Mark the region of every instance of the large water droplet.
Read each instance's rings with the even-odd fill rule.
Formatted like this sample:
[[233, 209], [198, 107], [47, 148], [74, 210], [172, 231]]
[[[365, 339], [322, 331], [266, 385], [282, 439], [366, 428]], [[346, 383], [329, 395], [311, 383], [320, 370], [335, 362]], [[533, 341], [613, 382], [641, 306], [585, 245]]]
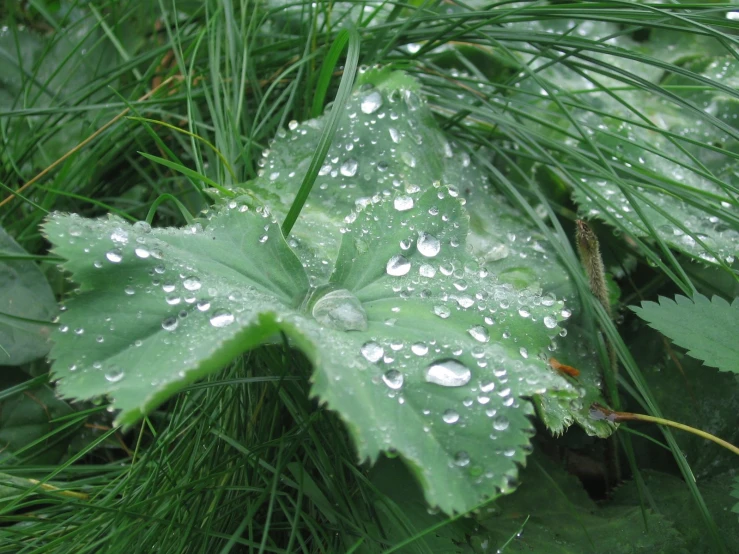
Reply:
[[420, 266], [419, 271], [420, 275], [427, 278], [432, 278], [436, 275], [436, 270], [432, 265], [428, 264], [424, 264]]
[[434, 313], [434, 314], [443, 319], [449, 318], [451, 314], [451, 310], [446, 306], [442, 305], [435, 305], [433, 309]]
[[343, 331], [363, 331], [367, 329], [367, 315], [360, 301], [349, 291], [344, 288], [327, 293], [316, 301], [312, 310], [313, 317], [321, 324]]
[[122, 260], [122, 252], [118, 249], [114, 249], [106, 253], [106, 257], [110, 262], [115, 263], [120, 263]]
[[552, 329], [556, 327], [557, 326], [557, 322], [555, 318], [551, 316], [545, 316], [543, 320], [544, 324], [547, 328]]
[[124, 371], [119, 368], [112, 368], [107, 372], [105, 374], [105, 379], [110, 382], [114, 383], [122, 380], [125, 375]]
[[343, 176], [350, 177], [356, 175], [358, 168], [358, 164], [357, 160], [353, 159], [348, 159], [342, 164], [340, 168], [340, 172]]
[[397, 390], [401, 388], [403, 384], [404, 380], [403, 374], [396, 370], [388, 370], [383, 376], [383, 381], [390, 389]]
[[509, 248], [504, 244], [499, 244], [494, 246], [488, 250], [483, 257], [485, 262], [491, 262], [500, 260], [506, 258], [509, 254]]
[[173, 331], [177, 328], [178, 324], [178, 319], [175, 317], [166, 317], [162, 322], [162, 328], [167, 331]]
[[471, 376], [471, 372], [465, 365], [454, 359], [438, 360], [427, 367], [425, 377], [427, 382], [436, 384], [447, 387], [457, 387], [465, 385], [470, 381]]
[[190, 291], [195, 291], [201, 288], [201, 282], [197, 277], [191, 276], [186, 278], [183, 282], [184, 288]]
[[443, 421], [448, 424], [453, 424], [458, 422], [460, 417], [457, 411], [451, 409], [447, 409], [442, 416]]
[[372, 363], [376, 363], [382, 358], [384, 354], [384, 350], [382, 346], [376, 342], [372, 341], [364, 343], [360, 349], [361, 353], [366, 360]]
[[502, 415], [497, 415], [493, 420], [493, 426], [495, 430], [502, 431], [506, 430], [510, 424], [508, 418]]
[[411, 346], [411, 350], [415, 355], [419, 356], [423, 356], [427, 354], [429, 349], [425, 342], [416, 342]]
[[378, 110], [383, 104], [383, 99], [381, 94], [377, 91], [372, 91], [363, 97], [361, 101], [360, 107], [362, 112], [366, 114], [371, 114]]
[[215, 327], [220, 328], [225, 327], [233, 323], [235, 318], [232, 313], [224, 309], [217, 309], [210, 318], [210, 324]]
[[408, 259], [401, 255], [395, 255], [387, 262], [386, 269], [387, 273], [392, 276], [401, 276], [405, 275], [409, 272], [411, 268], [411, 264]]
[[404, 196], [399, 196], [395, 198], [394, 202], [394, 206], [396, 210], [401, 211], [406, 211], [411, 209], [414, 205], [414, 201], [412, 197], [403, 195]]
[[489, 333], [485, 327], [481, 325], [471, 327], [467, 332], [476, 340], [483, 343], [487, 343], [490, 339]]
[[437, 238], [430, 234], [421, 231], [417, 244], [417, 249], [424, 257], [434, 257], [440, 252], [441, 244]]
[[128, 241], [128, 232], [121, 228], [117, 228], [111, 233], [110, 237], [112, 241], [121, 244], [126, 244]]
[[457, 452], [454, 458], [454, 462], [455, 466], [464, 467], [470, 464], [470, 457], [468, 453], [464, 451], [459, 451], [461, 452]]

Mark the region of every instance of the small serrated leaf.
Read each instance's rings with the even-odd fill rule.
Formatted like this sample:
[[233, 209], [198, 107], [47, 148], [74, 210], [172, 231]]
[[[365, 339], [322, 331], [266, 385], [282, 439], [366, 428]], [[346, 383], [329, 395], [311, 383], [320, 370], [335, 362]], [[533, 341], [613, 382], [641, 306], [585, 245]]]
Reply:
[[688, 355], [703, 361], [705, 365], [739, 374], [739, 299], [734, 299], [732, 305], [722, 298], [715, 296], [710, 300], [697, 292], [692, 299], [677, 294], [674, 301], [664, 297], [659, 297], [659, 303], [649, 301], [643, 302], [641, 307], [631, 306], [632, 310], [652, 327], [662, 333], [676, 344], [688, 350]]

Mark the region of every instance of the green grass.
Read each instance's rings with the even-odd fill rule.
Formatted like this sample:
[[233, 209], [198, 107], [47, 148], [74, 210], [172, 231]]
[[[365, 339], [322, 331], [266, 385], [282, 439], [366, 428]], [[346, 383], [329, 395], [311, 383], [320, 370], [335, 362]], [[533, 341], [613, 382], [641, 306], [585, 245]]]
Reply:
[[[340, 17], [340, 7], [331, 3], [111, 1], [64, 3], [36, 0], [23, 9], [9, 3], [3, 19], [0, 71], [14, 76], [0, 83], [0, 174], [2, 225], [40, 264], [60, 299], [70, 291], [38, 230], [49, 211], [75, 212], [90, 217], [111, 213], [160, 225], [183, 225], [209, 205], [207, 186], [231, 187], [255, 178], [271, 138], [291, 121], [317, 116], [333, 100], [333, 125], [328, 123], [297, 203], [282, 228], [289, 233], [334, 136], [337, 114], [348, 96], [358, 64], [392, 64], [417, 76], [441, 125], [484, 168], [496, 187], [548, 237], [583, 299], [585, 317], [614, 344], [621, 364], [621, 402], [639, 406], [657, 418], [664, 414], [631, 346], [590, 293], [570, 241], [576, 212], [567, 189], [590, 197], [608, 225], [598, 229], [619, 263], [638, 263], [639, 272], [620, 280], [622, 300], [709, 289], [690, 257], [673, 249], [645, 216], [641, 235], [613, 215], [620, 207], [592, 183], [606, 179], [625, 196], [635, 213], [653, 207], [698, 242], [706, 238], [645, 194], [656, 189], [739, 231], [739, 187], [732, 178], [739, 154], [730, 141], [739, 139], [738, 128], [681, 95], [686, 89], [721, 94], [730, 106], [739, 99], [735, 85], [701, 75], [697, 51], [736, 58], [739, 22], [725, 18], [728, 4], [561, 3], [465, 3], [358, 4], [353, 16]], [[51, 444], [74, 428], [78, 435], [57, 464], [38, 464], [16, 451], [16, 459], [2, 459], [3, 473], [48, 481], [83, 498], [37, 488], [0, 506], [0, 552], [313, 552], [382, 551], [402, 542], [393, 537], [409, 531], [401, 509], [372, 483], [369, 466], [360, 464], [339, 418], [308, 400], [310, 367], [302, 356], [281, 344], [259, 349], [175, 398], [133, 429], [113, 429], [104, 401], [78, 405], [33, 446]], [[672, 431], [661, 435], [697, 507], [712, 552], [736, 552], [722, 537]], [[644, 94], [667, 111], [698, 117], [711, 132], [711, 140], [663, 128], [658, 112], [633, 93]], [[640, 168], [637, 157], [650, 153], [719, 186], [719, 192], [706, 191], [676, 177]], [[670, 33], [683, 58], [656, 57], [634, 39], [626, 49], [608, 43], [650, 32]], [[637, 154], [625, 148], [623, 126], [661, 136], [669, 149], [645, 144]], [[130, 112], [28, 187], [23, 185], [126, 109]], [[736, 264], [716, 255], [725, 292], [739, 281]], [[624, 457], [639, 480], [633, 445], [641, 438], [621, 433]], [[27, 388], [46, 380], [47, 364], [42, 359], [31, 364]], [[615, 23], [610, 35], [594, 38], [586, 28], [596, 22]], [[550, 68], [588, 87], [575, 90], [551, 79]], [[396, 512], [395, 530], [377, 516], [381, 504]], [[592, 116], [606, 116], [613, 125], [596, 137]], [[618, 112], [588, 100], [597, 93], [609, 99]], [[147, 98], [159, 81], [174, 76], [172, 83]], [[645, 77], [657, 71], [666, 73], [660, 82]], [[529, 28], [510, 28], [512, 23], [532, 22]], [[605, 343], [592, 339], [606, 359]], [[641, 501], [651, 507], [648, 490]]]

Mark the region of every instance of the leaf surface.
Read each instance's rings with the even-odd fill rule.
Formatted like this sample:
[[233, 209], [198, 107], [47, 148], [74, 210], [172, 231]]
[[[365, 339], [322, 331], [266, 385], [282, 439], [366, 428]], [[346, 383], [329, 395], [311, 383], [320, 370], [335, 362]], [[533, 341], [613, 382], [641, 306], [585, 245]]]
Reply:
[[[24, 260], [0, 259], [0, 348], [0, 365], [19, 365], [44, 356], [49, 351], [50, 345], [48, 338], [53, 326], [51, 321], [57, 312], [56, 300], [46, 279], [33, 261]], [[0, 227], [0, 253], [10, 257], [27, 255], [27, 252]]]
[[[303, 263], [313, 284], [321, 284], [331, 271], [340, 246], [345, 250], [350, 247], [341, 238], [348, 225], [347, 215], [353, 210], [376, 204], [383, 199], [396, 198], [399, 216], [414, 203], [417, 194], [436, 183], [447, 186], [450, 194], [464, 205], [465, 232], [455, 232], [457, 245], [465, 240], [472, 265], [492, 275], [496, 282], [518, 292], [516, 297], [503, 296], [500, 305], [504, 310], [516, 305], [520, 314], [527, 314], [535, 301], [553, 306], [557, 298], [568, 298], [567, 314], [572, 313], [576, 297], [568, 275], [545, 237], [497, 192], [488, 176], [469, 154], [442, 133], [419, 91], [418, 82], [401, 72], [383, 69], [361, 72], [357, 88], [348, 102], [346, 112], [340, 119], [336, 136], [307, 203], [288, 241]], [[285, 215], [309, 166], [325, 121], [321, 117], [301, 123], [293, 122], [287, 131], [280, 131], [265, 155], [261, 177], [249, 184], [250, 192], [270, 205], [276, 214]], [[583, 368], [583, 375], [578, 384], [587, 400], [579, 402], [552, 398], [549, 402], [537, 396], [535, 400], [544, 421], [553, 432], [560, 433], [575, 421], [589, 433], [607, 436], [613, 430], [609, 423], [591, 421], [586, 410], [592, 400], [604, 403], [598, 387], [599, 372], [590, 355], [582, 359], [573, 350], [567, 363]], [[392, 255], [401, 253], [400, 242], [411, 245], [420, 238], [418, 232], [408, 230], [396, 237], [397, 243], [359, 238], [357, 249], [368, 249], [376, 258], [370, 267], [374, 274], [357, 275], [359, 268], [351, 269], [351, 261], [341, 262], [337, 270], [346, 275], [362, 287], [383, 270]], [[552, 336], [562, 317], [553, 312], [542, 321]], [[433, 334], [437, 322], [427, 322], [428, 333]], [[354, 256], [347, 251], [341, 254], [349, 259]], [[445, 225], [437, 225], [441, 237]]]
[[612, 554], [658, 553], [663, 554], [688, 554], [687, 543], [668, 519], [647, 510], [647, 529], [638, 503], [630, 502], [623, 505], [601, 508], [590, 499], [578, 479], [566, 473], [553, 462], [540, 455], [535, 455], [535, 459], [522, 475], [522, 485], [517, 493], [496, 502], [491, 514], [483, 519], [481, 532], [493, 547], [500, 549], [513, 534], [516, 538], [505, 548], [504, 552], [551, 552], [557, 554], [589, 554], [593, 552]]
[[678, 345], [688, 350], [689, 355], [703, 361], [708, 366], [739, 374], [739, 299], [735, 299], [731, 304], [722, 298], [715, 295], [711, 300], [698, 293], [692, 299], [679, 295], [673, 300], [663, 297], [659, 297], [659, 303], [649, 301], [643, 302], [641, 307], [630, 307], [636, 314]]

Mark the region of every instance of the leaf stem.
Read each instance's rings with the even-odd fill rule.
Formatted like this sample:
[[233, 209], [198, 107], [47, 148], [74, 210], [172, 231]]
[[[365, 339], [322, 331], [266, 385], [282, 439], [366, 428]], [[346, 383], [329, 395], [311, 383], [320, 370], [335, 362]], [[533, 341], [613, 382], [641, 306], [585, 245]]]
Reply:
[[599, 404], [595, 403], [590, 407], [590, 417], [597, 420], [602, 419], [606, 419], [613, 422], [634, 421], [640, 421], [654, 423], [671, 427], [693, 434], [716, 443], [739, 456], [739, 447], [735, 446], [728, 442], [702, 430], [677, 422], [663, 418], [646, 415], [627, 412], [619, 412], [611, 410]]

